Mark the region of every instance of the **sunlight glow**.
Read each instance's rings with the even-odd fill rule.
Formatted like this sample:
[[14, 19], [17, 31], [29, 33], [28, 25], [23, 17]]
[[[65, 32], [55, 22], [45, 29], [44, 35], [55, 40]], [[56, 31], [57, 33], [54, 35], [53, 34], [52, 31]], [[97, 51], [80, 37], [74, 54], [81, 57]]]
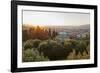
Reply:
[[56, 13], [58, 12], [47, 12], [43, 11], [45, 12], [39, 11], [23, 11], [23, 23], [27, 24], [31, 24], [35, 26], [77, 26], [86, 24], [90, 24], [90, 14], [88, 13], [69, 13], [65, 12], [67, 13], [60, 12]]

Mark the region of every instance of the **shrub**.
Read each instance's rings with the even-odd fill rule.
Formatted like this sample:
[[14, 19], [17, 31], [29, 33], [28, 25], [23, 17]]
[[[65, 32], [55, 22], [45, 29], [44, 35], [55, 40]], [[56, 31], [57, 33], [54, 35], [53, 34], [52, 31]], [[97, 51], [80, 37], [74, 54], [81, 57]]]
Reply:
[[88, 46], [89, 42], [88, 40], [76, 40], [70, 39], [72, 40], [68, 40], [64, 42], [64, 47], [68, 50], [66, 51], [72, 52], [72, 50], [75, 50], [76, 56], [80, 51], [80, 53], [82, 56], [84, 51], [86, 51], [86, 53], [88, 53], [86, 47]]
[[86, 44], [87, 47], [90, 43], [90, 40], [84, 40]]
[[67, 49], [68, 52], [71, 52], [73, 48], [71, 42], [64, 42], [64, 48]]
[[23, 62], [28, 62], [41, 61], [48, 61], [49, 59], [48, 58], [43, 56], [43, 53], [39, 54], [41, 53], [37, 52], [39, 51], [33, 48], [32, 49], [28, 49], [23, 51], [23, 58], [22, 56], [23, 60], [22, 58]]
[[61, 39], [57, 37], [53, 40], [55, 40], [60, 43], [62, 43]]
[[86, 51], [83, 52], [83, 56], [79, 51], [77, 55], [76, 56], [76, 51], [74, 50], [68, 55], [67, 60], [78, 60], [85, 59], [89, 59], [90, 58], [90, 54], [86, 54]]
[[87, 54], [90, 54], [90, 44], [89, 44], [86, 49], [87, 50]]
[[44, 49], [47, 49], [48, 47], [48, 43], [44, 41], [43, 43], [42, 41], [39, 45], [38, 50], [41, 51]]
[[74, 50], [76, 51], [77, 45], [78, 45], [78, 41], [72, 39], [70, 40], [65, 40], [63, 46], [64, 44], [64, 48], [68, 50], [67, 51], [68, 54]]
[[85, 42], [84, 41], [80, 41], [77, 46], [76, 49], [76, 54], [77, 56], [78, 52], [82, 53], [80, 54], [83, 55], [83, 52], [86, 51], [87, 51], [86, 48], [87, 46]]
[[26, 40], [28, 41], [24, 42], [24, 48], [25, 50], [29, 48], [33, 48], [33, 44], [31, 43], [34, 41], [30, 40]]
[[64, 44], [68, 46], [67, 47], [69, 46], [69, 48], [76, 48], [77, 45], [79, 41], [71, 39], [70, 40], [66, 40], [65, 39]]
[[67, 54], [67, 50], [59, 43], [56, 41], [51, 40], [47, 40], [47, 41], [40, 43], [39, 47], [39, 51], [43, 52], [44, 56], [49, 56], [47, 57], [51, 60], [61, 60], [65, 59]]
[[33, 48], [37, 48], [41, 41], [39, 39], [36, 39], [32, 40], [27, 40], [24, 44], [24, 49]]
[[38, 47], [41, 41], [38, 39], [36, 39], [32, 41], [33, 47], [36, 48]]

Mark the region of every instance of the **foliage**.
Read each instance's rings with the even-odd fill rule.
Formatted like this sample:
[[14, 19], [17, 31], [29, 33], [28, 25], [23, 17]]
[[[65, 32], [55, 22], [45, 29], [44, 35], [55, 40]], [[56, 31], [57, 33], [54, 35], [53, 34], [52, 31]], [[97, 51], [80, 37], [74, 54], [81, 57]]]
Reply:
[[[23, 34], [23, 41], [26, 41], [31, 39], [35, 39], [46, 40], [50, 38], [52, 39], [56, 37], [57, 33], [55, 30], [50, 31], [52, 30], [51, 29], [43, 28], [39, 26], [35, 26], [37, 27], [29, 27], [31, 28], [26, 27], [29, 29], [23, 29], [22, 34], [23, 32], [22, 36]], [[24, 28], [24, 27], [23, 26], [23, 28]]]
[[33, 40], [26, 40], [28, 41], [24, 42], [23, 47], [24, 45], [24, 49], [33, 48], [33, 43], [32, 45]]
[[67, 52], [66, 54], [67, 50], [64, 48], [63, 47], [60, 43], [59, 43], [56, 41], [51, 40], [47, 40], [47, 41], [40, 43], [39, 47], [39, 51], [42, 51], [44, 54], [44, 56], [49, 56], [47, 57], [51, 60], [61, 60], [66, 58]]
[[84, 51], [86, 51], [87, 54], [87, 48], [86, 50], [87, 45], [85, 41], [80, 41], [77, 46], [76, 50], [76, 54], [78, 54], [79, 51], [81, 54], [82, 56]]
[[[81, 40], [72, 40], [74, 39], [65, 40], [63, 44], [62, 43], [57, 41], [58, 40], [52, 40], [50, 39], [42, 41], [38, 39], [33, 39], [35, 40], [28, 40], [25, 42], [24, 43], [24, 59], [26, 62], [27, 60], [30, 61], [36, 60], [33, 58], [36, 57], [37, 62], [39, 59], [48, 57], [49, 60], [65, 60], [66, 58], [69, 59], [88, 59], [90, 55], [90, 48], [89, 41], [85, 40], [87, 41]], [[35, 47], [35, 51], [34, 49]]]
[[80, 52], [81, 55], [83, 55], [84, 50], [87, 54], [88, 53], [87, 49], [86, 49], [89, 43], [89, 41], [87, 40], [76, 40], [70, 39], [72, 40], [68, 40], [64, 42], [64, 47], [68, 50], [70, 51], [68, 52], [72, 52], [72, 50], [75, 50], [76, 55]]
[[83, 56], [79, 51], [77, 55], [76, 56], [76, 51], [74, 50], [67, 56], [67, 60], [78, 60], [85, 59], [89, 59], [90, 57], [90, 53], [87, 54], [85, 50], [83, 53]]
[[34, 39], [32, 43], [34, 48], [38, 48], [39, 44], [40, 44], [41, 40], [37, 39]]
[[22, 53], [23, 51], [23, 62], [28, 62], [41, 61], [56, 60], [67, 60], [65, 59], [70, 60], [89, 59], [90, 57], [90, 34], [88, 33], [87, 32], [85, 36], [83, 33], [84, 37], [81, 37], [83, 36], [77, 38], [77, 36], [73, 35], [68, 38], [64, 38], [64, 39], [62, 42], [59, 38], [55, 37], [59, 34], [54, 30], [52, 28], [52, 31], [49, 27], [49, 29], [45, 28], [41, 28], [40, 26], [35, 26], [37, 27], [32, 27], [26, 30], [27, 29], [23, 29], [22, 33], [23, 32], [22, 36], [23, 34], [22, 38], [23, 42], [22, 46], [23, 50]]
[[34, 40], [28, 40], [25, 42], [24, 43], [24, 49], [33, 48], [37, 48], [41, 41], [42, 40], [36, 39]]
[[49, 59], [48, 58], [43, 56], [43, 53], [39, 54], [41, 53], [37, 52], [39, 51], [33, 48], [32, 49], [28, 49], [23, 51], [23, 57], [22, 55], [23, 61], [24, 62], [28, 62], [41, 61], [48, 61]]

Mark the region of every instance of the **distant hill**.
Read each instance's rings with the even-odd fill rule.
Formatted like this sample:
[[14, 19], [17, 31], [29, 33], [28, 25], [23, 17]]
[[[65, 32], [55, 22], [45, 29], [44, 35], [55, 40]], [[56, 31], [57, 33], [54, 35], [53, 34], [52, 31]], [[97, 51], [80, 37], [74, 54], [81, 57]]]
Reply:
[[47, 26], [50, 28], [54, 28], [58, 29], [62, 28], [63, 29], [90, 29], [90, 25], [88, 24], [84, 25], [76, 26]]
[[50, 28], [52, 30], [56, 30], [58, 32], [63, 32], [61, 31], [67, 32], [73, 34], [81, 33], [90, 32], [90, 25], [88, 24], [84, 25], [76, 26], [48, 26], [48, 28]]
[[90, 29], [90, 25], [88, 24], [84, 25], [79, 26], [80, 29]]

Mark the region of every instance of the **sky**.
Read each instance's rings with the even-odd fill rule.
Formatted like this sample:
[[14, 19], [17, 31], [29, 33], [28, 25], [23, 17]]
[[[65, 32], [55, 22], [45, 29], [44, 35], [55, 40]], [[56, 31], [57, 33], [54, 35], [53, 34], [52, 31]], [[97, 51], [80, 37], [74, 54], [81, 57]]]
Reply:
[[28, 25], [32, 24], [34, 26], [40, 25], [41, 26], [80, 26], [81, 25], [90, 24], [90, 14], [88, 13], [82, 13], [68, 12], [57, 12], [43, 11], [23, 11], [23, 24], [30, 24]]

